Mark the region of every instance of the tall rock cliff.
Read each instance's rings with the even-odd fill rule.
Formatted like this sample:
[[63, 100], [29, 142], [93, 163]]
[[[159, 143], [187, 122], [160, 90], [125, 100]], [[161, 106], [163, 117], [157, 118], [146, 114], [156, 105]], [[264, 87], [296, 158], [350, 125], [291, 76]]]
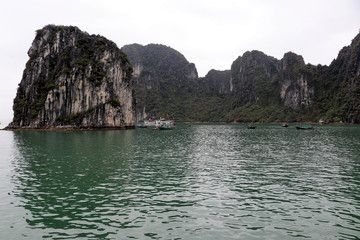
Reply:
[[[338, 100], [337, 106], [338, 106], [340, 118], [342, 121], [352, 123], [360, 123], [360, 32], [352, 41], [350, 46], [344, 47], [339, 53], [338, 57], [330, 64], [329, 69], [329, 73], [326, 75], [331, 77], [325, 80], [325, 83], [329, 85], [336, 90], [334, 94], [334, 98]], [[331, 81], [329, 84], [329, 80]]]
[[150, 117], [170, 115], [179, 119], [184, 112], [184, 102], [188, 93], [190, 93], [192, 88], [197, 81], [198, 75], [195, 65], [193, 63], [189, 63], [183, 55], [177, 51], [169, 47], [158, 44], [151, 44], [144, 46], [137, 44], [131, 44], [123, 47], [122, 49], [127, 55], [134, 68], [134, 75], [136, 98], [136, 114], [138, 120]]
[[279, 66], [279, 82], [281, 90], [280, 96], [284, 104], [285, 105], [295, 110], [300, 110], [310, 106], [312, 102], [312, 98], [314, 94], [314, 87], [309, 82], [309, 78], [311, 78], [303, 69], [305, 66], [304, 60], [301, 56], [291, 52], [287, 52], [284, 56], [280, 61]]
[[212, 94], [220, 96], [224, 96], [230, 92], [230, 88], [231, 72], [230, 70], [221, 71], [212, 69], [208, 72], [204, 78], [202, 78], [200, 84], [201, 84], [203, 88], [207, 88]]
[[98, 35], [90, 35], [74, 27], [48, 25], [38, 31], [34, 40], [28, 52], [29, 58], [13, 104], [14, 116], [13, 121], [8, 127], [13, 128], [41, 128], [65, 126], [70, 127], [107, 127], [124, 128], [134, 126], [135, 117], [133, 93], [132, 67], [124, 53], [112, 42]]
[[240, 57], [234, 61], [231, 67], [231, 80], [230, 84], [232, 93], [234, 97], [235, 106], [240, 106], [249, 103], [260, 103], [264, 104], [277, 98], [278, 84], [276, 81], [276, 77], [278, 73], [278, 60], [259, 51], [252, 51], [250, 52], [246, 52]]
[[312, 103], [315, 90], [314, 83], [314, 77], [312, 66], [305, 65], [303, 58], [300, 56], [290, 52], [286, 53], [282, 59], [278, 60], [263, 53], [258, 51], [245, 52], [245, 53], [233, 62], [231, 69], [230, 91], [230, 102], [226, 103], [231, 106], [231, 111], [227, 118], [230, 121], [290, 121], [295, 120], [296, 116], [305, 111], [309, 111]]

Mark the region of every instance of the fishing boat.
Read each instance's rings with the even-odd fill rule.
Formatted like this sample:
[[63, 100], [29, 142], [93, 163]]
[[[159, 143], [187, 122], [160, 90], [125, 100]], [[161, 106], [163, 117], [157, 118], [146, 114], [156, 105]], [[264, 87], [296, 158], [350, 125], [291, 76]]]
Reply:
[[250, 129], [256, 129], [256, 126], [252, 125], [248, 125], [247, 128]]
[[168, 116], [167, 115], [167, 119], [163, 118], [160, 117], [160, 118], [157, 123], [156, 127], [160, 130], [172, 130], [174, 129], [176, 124], [174, 120], [170, 120]]
[[284, 123], [280, 126], [283, 127], [287, 127], [290, 126], [286, 123]]
[[296, 129], [301, 130], [312, 130], [313, 128], [313, 126], [298, 125], [297, 127], [296, 125]]
[[172, 130], [176, 127], [175, 126], [172, 122], [171, 124], [170, 124], [165, 123], [161, 124], [158, 126], [156, 127], [160, 130]]

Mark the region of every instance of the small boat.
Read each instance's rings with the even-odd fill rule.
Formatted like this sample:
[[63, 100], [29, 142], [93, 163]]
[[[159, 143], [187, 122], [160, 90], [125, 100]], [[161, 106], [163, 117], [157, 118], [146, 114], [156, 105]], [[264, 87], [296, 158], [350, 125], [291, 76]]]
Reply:
[[175, 126], [174, 124], [167, 124], [166, 123], [159, 125], [157, 128], [160, 130], [172, 130], [176, 127]]
[[312, 130], [313, 128], [313, 126], [309, 126], [300, 125], [296, 126], [296, 129], [301, 130]]
[[139, 128], [147, 128], [147, 125], [144, 124], [144, 122], [139, 122], [136, 126]]
[[[166, 120], [165, 118], [161, 118], [161, 116], [159, 120], [157, 123], [156, 127], [160, 130], [172, 130], [174, 129], [176, 124], [174, 120]], [[169, 119], [168, 116], [167, 119]]]
[[252, 125], [249, 125], [248, 124], [247, 129], [256, 129], [256, 126]]
[[322, 124], [329, 124], [329, 121], [327, 120], [321, 120], [323, 119], [319, 120], [319, 123]]
[[284, 123], [280, 126], [283, 127], [288, 127], [290, 126], [286, 123]]

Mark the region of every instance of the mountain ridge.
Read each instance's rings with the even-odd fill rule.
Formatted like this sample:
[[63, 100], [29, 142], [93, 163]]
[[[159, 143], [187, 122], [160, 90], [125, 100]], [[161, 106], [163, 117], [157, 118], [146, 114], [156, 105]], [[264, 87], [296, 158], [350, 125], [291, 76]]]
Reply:
[[[164, 117], [168, 114], [178, 121], [233, 122], [278, 122], [313, 121], [360, 123], [360, 33], [355, 37], [349, 46], [344, 46], [329, 66], [305, 64], [302, 56], [292, 52], [286, 52], [280, 60], [257, 50], [247, 51], [235, 59], [228, 70], [211, 70], [203, 77], [199, 77], [195, 64], [189, 62], [183, 54], [173, 48], [160, 44], [129, 44], [118, 49], [115, 43], [99, 35], [90, 35], [74, 27], [48, 25], [38, 31], [29, 52], [29, 59], [14, 102], [14, 120], [8, 127], [37, 127], [70, 125], [77, 126], [129, 126], [142, 119]], [[79, 103], [77, 99], [86, 99], [90, 97], [91, 101]], [[68, 87], [68, 83], [76, 84], [77, 88]], [[88, 91], [84, 95], [84, 86]], [[110, 83], [117, 87], [110, 87]], [[58, 104], [65, 101], [65, 105]], [[72, 94], [66, 92], [71, 90]]]
[[[214, 98], [211, 100], [217, 102], [216, 106], [203, 110], [204, 115], [196, 118], [197, 113], [184, 119], [199, 121], [211, 121], [206, 115], [212, 112], [218, 112], [220, 117], [216, 118], [216, 121], [258, 121], [262, 122], [285, 121], [315, 121], [324, 120], [330, 122], [336, 122], [359, 123], [359, 98], [358, 94], [359, 62], [358, 52], [359, 46], [359, 34], [353, 40], [351, 45], [343, 48], [339, 54], [329, 66], [306, 64], [302, 56], [290, 51], [285, 53], [282, 59], [277, 59], [257, 50], [247, 51], [232, 62], [230, 69], [221, 71], [212, 69], [203, 77], [199, 77], [187, 85], [193, 89], [194, 100], [206, 99], [210, 94]], [[349, 83], [351, 86], [350, 90], [345, 90], [343, 85], [347, 80], [341, 76], [352, 76]], [[336, 103], [332, 97], [340, 94], [343, 98], [348, 97], [347, 103], [338, 99]], [[278, 110], [270, 112], [260, 110], [269, 107]], [[223, 111], [218, 110], [218, 105], [222, 105]], [[345, 91], [347, 96], [341, 95], [340, 91]], [[143, 113], [142, 117], [152, 115]], [[167, 110], [167, 113], [172, 114], [171, 110]], [[328, 85], [333, 87], [327, 90]], [[192, 106], [197, 106], [193, 101]], [[182, 116], [176, 116], [183, 120]], [[185, 98], [192, 98], [190, 95]], [[349, 60], [353, 63], [348, 64]], [[125, 48], [124, 52], [128, 54]]]

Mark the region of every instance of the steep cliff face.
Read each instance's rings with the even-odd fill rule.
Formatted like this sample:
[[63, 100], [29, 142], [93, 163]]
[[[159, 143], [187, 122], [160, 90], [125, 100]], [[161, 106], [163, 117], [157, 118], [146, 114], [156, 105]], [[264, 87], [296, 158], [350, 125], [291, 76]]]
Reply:
[[346, 66], [346, 70], [344, 76], [344, 81], [348, 87], [346, 93], [346, 100], [345, 115], [344, 120], [347, 122], [356, 123], [360, 123], [360, 33], [354, 39], [351, 44], [349, 52], [348, 60]]
[[230, 70], [221, 71], [212, 69], [206, 75], [202, 80], [200, 84], [202, 85], [202, 87], [208, 88], [209, 91], [214, 94], [220, 96], [224, 96], [230, 92], [230, 86], [231, 74]]
[[326, 116], [350, 123], [360, 123], [360, 34], [358, 34], [352, 41], [351, 45], [343, 48], [339, 53], [338, 57], [331, 63], [325, 76], [322, 80], [322, 87], [326, 87], [327, 91], [332, 93], [329, 99], [324, 93], [323, 96], [329, 102], [331, 102], [332, 108], [336, 108], [336, 111], [332, 111], [332, 109], [328, 109]]
[[301, 70], [306, 66], [302, 57], [291, 52], [287, 52], [282, 59], [279, 64], [279, 79], [281, 91], [280, 96], [282, 100], [285, 105], [290, 107], [295, 110], [299, 110], [310, 106], [312, 102], [312, 98], [314, 94], [314, 87], [309, 82], [308, 76], [305, 71]]
[[232, 76], [231, 81], [231, 89], [234, 94], [239, 106], [249, 102], [262, 104], [277, 103], [281, 102], [294, 110], [299, 110], [311, 104], [312, 97], [314, 93], [314, 87], [310, 85], [306, 71], [303, 71], [305, 64], [302, 57], [290, 52], [285, 54], [282, 60], [278, 60], [263, 53], [258, 51], [247, 52], [241, 57], [234, 61], [232, 65], [231, 72]]
[[165, 114], [176, 115], [174, 109], [181, 112], [183, 97], [188, 93], [185, 89], [195, 84], [198, 77], [197, 71], [193, 63], [189, 63], [183, 55], [177, 51], [167, 46], [156, 44], [151, 44], [144, 46], [137, 44], [131, 44], [123, 47], [122, 49], [127, 55], [131, 63], [134, 67], [134, 74], [136, 97], [136, 114], [138, 120], [149, 117], [158, 116], [164, 116]]
[[278, 72], [277, 66], [278, 60], [263, 53], [259, 51], [253, 51], [247, 52], [241, 57], [238, 57], [233, 63], [231, 67], [231, 88], [234, 98], [235, 106], [240, 106], [249, 103], [266, 103], [276, 98], [276, 92], [278, 92], [278, 86], [275, 78]]
[[49, 25], [38, 31], [28, 54], [30, 58], [26, 65], [14, 102], [14, 120], [8, 127], [17, 128], [40, 128], [66, 126], [71, 127], [115, 127], [122, 128], [134, 126], [135, 117], [133, 95], [132, 67], [124, 53], [112, 42], [100, 36], [90, 35], [81, 31], [76, 27], [69, 27]]
[[303, 58], [300, 56], [290, 52], [285, 54], [281, 60], [276, 59], [258, 51], [252, 51], [245, 53], [233, 62], [231, 69], [230, 94], [229, 100], [226, 104], [230, 104], [232, 109], [227, 115], [228, 121], [282, 121], [288, 121], [295, 120], [297, 113], [301, 115], [301, 112], [308, 112], [313, 102], [313, 98], [315, 90], [314, 83], [316, 76], [313, 71], [313, 66], [309, 65], [305, 65]]

